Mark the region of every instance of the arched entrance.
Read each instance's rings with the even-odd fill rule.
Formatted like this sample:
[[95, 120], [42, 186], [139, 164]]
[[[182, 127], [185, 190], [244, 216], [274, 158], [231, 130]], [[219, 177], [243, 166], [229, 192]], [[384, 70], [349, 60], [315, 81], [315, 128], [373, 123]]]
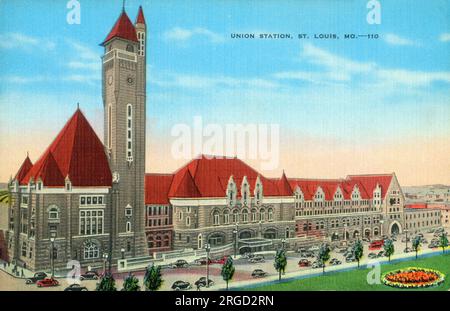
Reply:
[[331, 240], [334, 241], [338, 241], [339, 239], [339, 234], [335, 232], [334, 232], [331, 237]]
[[239, 233], [239, 239], [247, 239], [252, 238], [252, 232], [247, 230], [245, 231], [243, 231]]
[[365, 229], [364, 231], [364, 235], [366, 238], [370, 238], [371, 232], [371, 230], [369, 229]]
[[390, 231], [391, 235], [398, 235], [400, 232], [400, 228], [398, 224], [399, 223], [394, 223], [391, 225], [391, 229]]
[[264, 232], [263, 237], [266, 239], [276, 239], [277, 233], [275, 229], [271, 228], [269, 229], [268, 229]]
[[359, 237], [359, 231], [357, 230], [356, 229], [353, 233], [353, 238], [357, 238], [358, 235]]

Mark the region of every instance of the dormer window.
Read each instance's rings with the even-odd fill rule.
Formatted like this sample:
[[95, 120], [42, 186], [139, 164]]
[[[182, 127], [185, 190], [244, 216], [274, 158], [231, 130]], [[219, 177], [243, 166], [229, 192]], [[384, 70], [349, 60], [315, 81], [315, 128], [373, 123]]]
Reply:
[[245, 207], [246, 206], [248, 205], [248, 201], [250, 197], [250, 191], [248, 182], [246, 176], [244, 176], [241, 187], [242, 201], [242, 203]]
[[65, 182], [65, 187], [66, 191], [71, 191], [72, 189], [72, 185], [70, 180], [67, 176]]
[[126, 48], [127, 51], [133, 53], [134, 52], [134, 48], [133, 45], [129, 44], [128, 44]]
[[230, 176], [228, 183], [227, 190], [227, 205], [230, 206], [234, 206], [235, 204], [236, 196], [237, 188], [236, 190], [236, 185], [234, 181], [233, 176]]
[[131, 217], [133, 213], [133, 210], [131, 206], [130, 205], [126, 205], [128, 206], [125, 208], [125, 216], [127, 217]]
[[51, 220], [59, 220], [59, 210], [58, 206], [54, 205], [50, 205], [48, 208], [48, 219]]
[[303, 201], [304, 197], [302, 192], [300, 188], [298, 187], [297, 187], [294, 192], [294, 197], [295, 207], [296, 209], [304, 207], [303, 206]]

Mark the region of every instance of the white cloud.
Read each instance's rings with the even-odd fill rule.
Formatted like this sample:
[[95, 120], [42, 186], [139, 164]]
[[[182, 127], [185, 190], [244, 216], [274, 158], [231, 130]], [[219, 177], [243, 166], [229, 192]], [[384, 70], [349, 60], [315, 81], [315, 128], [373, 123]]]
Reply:
[[385, 35], [384, 34], [383, 38], [385, 42], [391, 45], [404, 46], [413, 46], [417, 45], [417, 43], [411, 40], [397, 35], [392, 33], [389, 33]]
[[442, 33], [439, 38], [440, 41], [445, 42], [449, 42], [450, 40], [450, 33]]
[[171, 41], [186, 42], [191, 39], [195, 36], [202, 36], [207, 38], [213, 43], [222, 43], [226, 40], [223, 36], [205, 28], [198, 27], [193, 29], [188, 29], [179, 27], [175, 27], [170, 30], [166, 31], [163, 36], [167, 40]]
[[54, 41], [43, 38], [34, 37], [27, 35], [19, 33], [5, 33], [0, 35], [0, 49], [20, 49], [27, 52], [31, 52], [35, 49], [38, 49], [46, 51], [52, 50], [56, 47], [56, 43]]
[[98, 81], [100, 81], [101, 75], [101, 69], [100, 54], [94, 50], [78, 42], [67, 40], [68, 45], [70, 45], [74, 53], [70, 55], [69, 61], [67, 63], [67, 67], [72, 70], [66, 76], [61, 79], [64, 81], [81, 83], [85, 83], [93, 86], [98, 85]]
[[11, 76], [6, 76], [0, 77], [0, 81], [4, 81], [6, 83], [25, 84], [32, 83], [47, 82], [51, 80], [51, 78], [47, 76], [40, 75], [34, 76], [29, 76], [9, 75]]

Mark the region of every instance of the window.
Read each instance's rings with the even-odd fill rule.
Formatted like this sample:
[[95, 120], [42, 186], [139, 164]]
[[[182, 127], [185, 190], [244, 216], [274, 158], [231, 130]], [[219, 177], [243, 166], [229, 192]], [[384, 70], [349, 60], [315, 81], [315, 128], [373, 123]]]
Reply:
[[125, 210], [125, 216], [127, 217], [131, 217], [132, 215], [132, 211], [133, 211], [131, 206], [127, 206], [127, 208]]
[[225, 210], [224, 213], [224, 224], [229, 224], [229, 214], [228, 210]]
[[53, 205], [51, 205], [48, 210], [49, 216], [48, 215], [49, 220], [55, 220], [59, 219], [59, 211], [57, 206]]
[[27, 246], [26, 242], [23, 242], [22, 245], [21, 252], [23, 257], [26, 257], [27, 255]]
[[139, 42], [138, 51], [139, 56], [145, 56], [145, 32], [139, 32], [137, 33]]
[[110, 103], [108, 106], [108, 138], [107, 142], [108, 144], [108, 148], [111, 149], [112, 147], [112, 107]]
[[186, 226], [190, 226], [190, 217], [188, 217], [190, 216], [186, 217]]
[[29, 198], [28, 195], [22, 195], [21, 198], [21, 204], [24, 205], [28, 205]]
[[80, 210], [79, 227], [79, 235], [90, 235], [103, 234], [103, 227], [104, 215], [102, 210]]
[[266, 210], [262, 209], [260, 211], [260, 221], [265, 221], [265, 211]]
[[103, 205], [103, 196], [80, 196], [80, 204], [81, 206], [90, 205]]
[[85, 244], [84, 251], [84, 259], [90, 259], [99, 258], [99, 250], [98, 246], [94, 243], [93, 242], [89, 242]]
[[252, 209], [251, 212], [252, 222], [256, 222], [257, 220], [257, 216], [256, 209]]
[[218, 211], [215, 211], [213, 214], [213, 224], [215, 225], [219, 225], [220, 223], [220, 216]]
[[127, 106], [127, 161], [131, 162], [132, 160], [133, 162], [132, 143], [132, 119], [133, 111], [132, 106], [133, 105], [129, 104]]
[[242, 212], [242, 219], [244, 223], [247, 223], [248, 221], [248, 210], [244, 209]]
[[273, 209], [269, 208], [268, 213], [269, 217], [269, 221], [272, 221], [273, 219]]
[[126, 48], [126, 51], [133, 53], [134, 52], [134, 48], [133, 45], [129, 44], [128, 44]]
[[239, 214], [238, 210], [234, 210], [233, 213], [233, 223], [235, 223], [235, 224], [239, 222]]
[[128, 233], [132, 232], [131, 223], [132, 222], [126, 222], [126, 232]]

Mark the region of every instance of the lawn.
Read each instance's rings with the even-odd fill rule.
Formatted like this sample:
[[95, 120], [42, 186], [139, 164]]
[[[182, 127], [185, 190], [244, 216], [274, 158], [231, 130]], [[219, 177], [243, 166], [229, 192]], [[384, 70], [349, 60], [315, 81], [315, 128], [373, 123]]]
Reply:
[[[349, 291], [375, 291], [398, 290], [404, 291], [409, 289], [398, 289], [387, 286], [383, 284], [378, 284], [370, 285], [367, 281], [367, 276], [370, 270], [362, 267], [362, 269], [343, 272], [334, 272], [326, 273], [322, 276], [300, 279], [278, 283], [252, 288], [247, 288], [244, 290], [269, 291], [317, 291], [326, 290]], [[445, 274], [446, 278], [444, 283], [437, 287], [421, 289], [410, 289], [413, 290], [429, 290], [448, 291], [450, 288], [450, 253], [447, 252], [445, 255], [441, 255], [413, 260], [381, 265], [381, 274], [401, 268], [412, 267], [430, 268], [438, 270]]]

